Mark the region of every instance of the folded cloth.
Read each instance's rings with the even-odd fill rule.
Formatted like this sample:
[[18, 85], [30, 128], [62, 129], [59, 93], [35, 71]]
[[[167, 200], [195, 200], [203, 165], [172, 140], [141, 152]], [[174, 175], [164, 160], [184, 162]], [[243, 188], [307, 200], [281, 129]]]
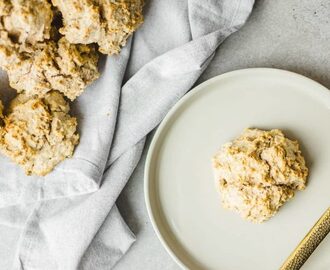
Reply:
[[[125, 252], [134, 241], [134, 237], [123, 221], [115, 205], [116, 200], [141, 157], [146, 135], [157, 126], [168, 111], [193, 85], [211, 61], [218, 46], [231, 34], [239, 29], [246, 21], [253, 7], [254, 0], [190, 0], [186, 1], [167, 0], [147, 1], [145, 12], [145, 23], [136, 34], [134, 45], [130, 41], [118, 56], [103, 58], [100, 64], [102, 75], [74, 104], [73, 113], [77, 115], [80, 127], [81, 141], [75, 152], [74, 157], [65, 161], [46, 177], [25, 177], [18, 168], [1, 156], [0, 168], [0, 223], [8, 226], [19, 227], [23, 230], [18, 245], [14, 269], [69, 269], [110, 269]], [[126, 74], [135, 73], [122, 87], [126, 68]], [[133, 69], [144, 65], [137, 72]]]

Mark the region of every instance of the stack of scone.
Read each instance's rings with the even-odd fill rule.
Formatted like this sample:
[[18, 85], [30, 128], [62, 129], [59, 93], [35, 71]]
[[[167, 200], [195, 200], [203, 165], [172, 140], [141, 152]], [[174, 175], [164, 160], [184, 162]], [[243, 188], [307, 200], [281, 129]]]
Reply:
[[0, 67], [7, 72], [10, 84], [19, 94], [11, 103], [6, 114], [2, 115], [3, 105], [0, 106], [3, 122], [1, 127], [0, 146], [0, 152], [22, 166], [27, 174], [44, 175], [48, 173], [60, 162], [73, 154], [74, 148], [78, 143], [79, 137], [76, 131], [77, 127], [77, 120], [69, 115], [69, 104], [66, 99], [73, 101], [83, 92], [86, 87], [99, 77], [98, 65], [99, 52], [110, 55], [120, 52], [121, 47], [125, 45], [127, 39], [143, 21], [142, 12], [143, 0], [5, 0], [0, 0]]

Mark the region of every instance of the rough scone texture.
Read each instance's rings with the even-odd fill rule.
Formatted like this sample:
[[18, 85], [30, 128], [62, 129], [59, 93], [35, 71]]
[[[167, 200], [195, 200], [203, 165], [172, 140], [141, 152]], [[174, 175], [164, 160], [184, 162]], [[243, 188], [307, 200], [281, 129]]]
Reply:
[[[100, 76], [97, 68], [98, 56], [96, 49], [96, 43], [100, 52], [109, 55], [119, 53], [129, 37], [139, 26], [143, 21], [142, 9], [144, 0], [19, 0], [0, 0], [0, 66], [7, 71], [11, 87], [20, 92], [24, 91], [26, 95], [42, 97], [51, 90], [58, 90], [72, 101], [81, 94], [87, 86]], [[63, 28], [58, 20], [60, 13], [63, 18]]]
[[99, 56], [97, 49], [101, 52], [107, 54], [119, 53], [121, 49], [126, 43], [128, 37], [136, 30], [143, 20], [142, 12], [143, 0], [0, 0], [0, 67], [7, 71], [10, 86], [20, 93], [12, 102], [10, 106], [9, 114], [4, 117], [2, 113], [3, 107], [0, 102], [0, 151], [22, 166], [27, 174], [45, 175], [53, 169], [60, 161], [72, 155], [75, 146], [78, 142], [79, 137], [76, 133], [76, 119], [68, 115], [69, 107], [62, 94], [71, 100], [75, 99], [83, 92], [85, 88], [100, 76], [97, 67]]
[[28, 98], [26, 95], [20, 94], [11, 102], [8, 114], [4, 119], [4, 126], [1, 130], [0, 145], [0, 151], [4, 154], [23, 167], [27, 176], [32, 174], [42, 176], [50, 172], [60, 162], [66, 158], [72, 156], [76, 144], [78, 144], [79, 136], [76, 132], [77, 124], [76, 118], [72, 117], [68, 114], [69, 110], [69, 106], [60, 93], [55, 91], [47, 93], [43, 98]]
[[79, 96], [87, 86], [99, 77], [99, 73], [97, 69], [98, 55], [95, 49], [94, 45], [70, 44], [64, 37], [57, 42], [51, 40], [31, 46], [27, 45], [22, 46], [18, 46], [12, 43], [6, 32], [0, 32], [0, 37], [4, 36], [0, 42], [0, 63], [6, 70], [8, 74], [10, 86], [20, 92], [24, 91], [27, 96], [37, 96], [41, 97], [51, 90], [57, 90], [63, 93], [67, 97], [72, 100]]
[[223, 145], [213, 158], [212, 163], [217, 186], [221, 194], [223, 207], [238, 212], [243, 218], [256, 223], [260, 223], [272, 217], [285, 202], [294, 196], [295, 190], [303, 190], [306, 186], [306, 181], [308, 173], [304, 158], [299, 148], [298, 142], [286, 138], [282, 132], [277, 129], [266, 131], [255, 129], [246, 129], [241, 136], [229, 143]]
[[0, 27], [7, 32], [20, 43], [28, 43], [33, 44], [50, 38], [51, 22], [52, 24], [53, 14], [52, 7], [48, 0], [0, 0]]
[[143, 9], [143, 0], [52, 0], [53, 5], [57, 7], [62, 13], [64, 23], [64, 27], [59, 30], [67, 39], [71, 43], [80, 43], [84, 44], [97, 43], [99, 46], [99, 52], [106, 54], [115, 54], [120, 52], [121, 48], [125, 45], [128, 38], [143, 22], [142, 7]]

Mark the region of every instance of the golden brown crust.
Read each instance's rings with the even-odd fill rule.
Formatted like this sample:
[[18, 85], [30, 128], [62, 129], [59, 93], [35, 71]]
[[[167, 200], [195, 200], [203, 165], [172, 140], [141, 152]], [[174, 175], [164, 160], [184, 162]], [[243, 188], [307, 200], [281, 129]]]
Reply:
[[142, 24], [143, 20], [142, 10], [143, 4], [143, 0], [56, 0], [52, 0], [53, 5], [57, 7], [62, 12], [64, 23], [64, 27], [59, 30], [64, 35], [65, 35], [69, 42], [86, 44], [93, 43], [98, 43], [100, 52], [106, 54], [117, 54], [126, 43], [129, 36]]
[[56, 36], [57, 31], [52, 24], [53, 17], [56, 11], [51, 5], [48, 0], [16, 0], [10, 1], [4, 0], [0, 0], [0, 66], [7, 71], [9, 79], [10, 86], [20, 92], [24, 91], [28, 96], [32, 96], [36, 95], [41, 97], [51, 90], [58, 90], [72, 100], [79, 96], [87, 86], [99, 77], [99, 73], [97, 69], [98, 55], [94, 44], [85, 45], [79, 44], [71, 44], [64, 38], [51, 40]]
[[225, 208], [234, 210], [240, 213], [242, 217], [248, 220], [259, 223], [265, 221], [275, 214], [282, 205], [293, 196], [296, 190], [303, 190], [306, 186], [306, 182], [308, 171], [297, 141], [293, 141], [285, 137], [283, 133], [279, 130], [266, 131], [255, 129], [246, 129], [242, 135], [233, 141], [222, 146], [219, 152], [214, 156], [212, 161], [217, 185], [222, 196], [222, 204]]
[[1, 130], [0, 147], [1, 152], [23, 167], [27, 175], [33, 174], [41, 176], [45, 175], [51, 171], [58, 163], [67, 158], [72, 156], [75, 145], [77, 145], [79, 140], [79, 136], [76, 132], [77, 124], [76, 118], [72, 117], [68, 114], [69, 110], [69, 106], [60, 93], [53, 91], [46, 94], [44, 98], [34, 98], [30, 99], [23, 95], [18, 95], [11, 103], [8, 115], [4, 119], [4, 126]]
[[9, 79], [10, 86], [20, 92], [24, 91], [28, 96], [32, 96], [36, 95], [41, 97], [51, 90], [57, 90], [63, 93], [67, 97], [72, 100], [79, 96], [87, 86], [99, 77], [99, 73], [97, 69], [98, 55], [93, 45], [69, 44], [64, 37], [57, 42], [49, 41], [30, 46], [10, 47], [11, 45], [0, 47], [0, 63], [3, 63], [3, 67], [7, 70]]
[[[69, 106], [61, 94], [72, 100], [79, 96], [87, 86], [100, 76], [97, 68], [98, 58], [97, 45], [100, 52], [107, 54], [114, 54], [119, 53], [129, 37], [139, 26], [143, 20], [142, 12], [143, 0], [52, 0], [53, 7], [50, 0], [0, 0], [0, 67], [7, 71], [10, 85], [20, 93], [10, 104], [7, 116], [3, 117], [2, 112], [3, 107], [0, 102], [0, 119], [4, 121], [4, 126], [0, 128], [0, 151], [22, 166], [27, 174], [45, 175], [64, 159], [72, 155], [75, 146], [78, 142], [79, 137], [76, 133], [77, 122], [75, 118], [69, 116]], [[64, 26], [60, 29], [58, 24], [59, 10], [63, 16]]]
[[0, 20], [2, 25], [1, 27], [5, 30], [20, 43], [28, 43], [33, 44], [49, 39], [52, 20], [53, 18], [53, 13], [51, 5], [47, 0], [10, 0], [12, 1], [4, 0], [0, 0]]
[[53, 5], [59, 9], [62, 14], [64, 23], [64, 27], [60, 29], [61, 34], [67, 37], [68, 41], [72, 43], [83, 43], [81, 44], [97, 43], [100, 37], [101, 25], [101, 19], [99, 10], [99, 6], [97, 5], [97, 1], [93, 0], [52, 0]]
[[102, 35], [98, 43], [100, 47], [99, 48], [99, 52], [107, 54], [119, 53], [122, 47], [125, 45], [128, 38], [143, 22], [143, 17], [142, 13], [143, 1], [141, 0], [118, 0], [114, 1], [100, 0], [99, 3], [101, 12], [105, 27], [102, 30]]

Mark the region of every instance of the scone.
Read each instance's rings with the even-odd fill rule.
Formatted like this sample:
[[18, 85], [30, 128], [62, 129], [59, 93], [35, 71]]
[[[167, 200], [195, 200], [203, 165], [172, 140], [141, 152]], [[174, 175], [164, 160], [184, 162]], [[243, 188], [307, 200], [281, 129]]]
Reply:
[[0, 145], [0, 151], [4, 154], [23, 167], [24, 171], [28, 175], [32, 174], [42, 176], [52, 171], [55, 166], [63, 160], [72, 156], [75, 146], [78, 144], [79, 136], [76, 132], [77, 124], [76, 118], [69, 116], [69, 106], [60, 93], [55, 91], [47, 93], [43, 98], [35, 98], [29, 99], [26, 95], [20, 94], [11, 102], [8, 114], [4, 119], [4, 126], [1, 130]]
[[84, 44], [97, 43], [99, 46], [99, 52], [106, 54], [117, 54], [125, 44], [129, 36], [140, 26], [143, 21], [142, 9], [143, 5], [143, 0], [52, 0], [53, 5], [57, 7], [62, 14], [64, 27], [59, 30], [64, 35], [70, 43], [79, 43]]
[[304, 158], [301, 153], [298, 142], [286, 138], [282, 132], [277, 129], [269, 131], [265, 131], [256, 129], [246, 129], [241, 136], [231, 142], [224, 145], [212, 159], [212, 163], [217, 186], [221, 194], [223, 207], [238, 212], [244, 218], [256, 223], [260, 223], [272, 217], [285, 202], [294, 196], [295, 190], [303, 190], [306, 186], [306, 181], [308, 173]]
[[32, 46], [19, 46], [11, 41], [6, 32], [0, 32], [0, 36], [4, 38], [0, 41], [0, 65], [7, 71], [9, 79], [10, 86], [20, 92], [24, 91], [27, 96], [37, 96], [41, 97], [51, 90], [57, 90], [61, 92], [72, 101], [81, 94], [87, 86], [99, 77], [99, 73], [97, 68], [98, 56], [94, 45], [71, 44], [63, 37], [57, 42], [49, 40]]
[[28, 43], [33, 44], [50, 38], [51, 25], [53, 17], [52, 5], [46, 0], [0, 0], [0, 27], [7, 32], [19, 43]]

